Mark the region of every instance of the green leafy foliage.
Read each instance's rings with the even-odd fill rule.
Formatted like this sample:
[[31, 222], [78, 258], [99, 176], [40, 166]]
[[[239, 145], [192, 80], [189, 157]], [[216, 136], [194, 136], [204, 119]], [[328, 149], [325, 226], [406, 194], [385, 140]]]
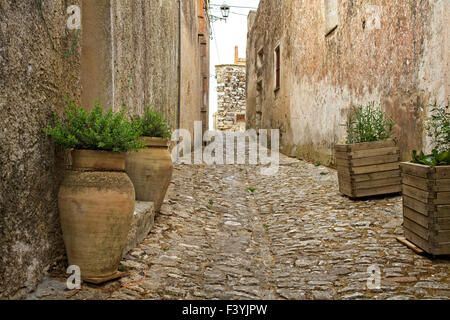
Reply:
[[145, 106], [145, 111], [142, 117], [139, 116], [132, 118], [133, 124], [136, 128], [140, 128], [143, 136], [152, 137], [157, 137], [167, 139], [171, 138], [171, 130], [166, 120], [161, 113], [153, 110], [148, 106]]
[[427, 165], [435, 166], [446, 165], [450, 165], [450, 153], [447, 151], [442, 152], [438, 152], [438, 150], [434, 149], [430, 155], [425, 155], [422, 151], [418, 156], [416, 150], [413, 151], [413, 161], [411, 162]]
[[248, 189], [247, 187], [247, 192], [252, 193], [254, 193], [256, 190], [257, 189], [253, 187], [249, 187]]
[[371, 102], [366, 106], [352, 107], [349, 114], [345, 125], [347, 130], [347, 144], [361, 143], [365, 142], [382, 141], [391, 138], [393, 135], [393, 129], [395, 122], [383, 111], [378, 107], [375, 106], [375, 102]]
[[98, 150], [118, 152], [126, 152], [132, 150], [136, 151], [144, 147], [144, 143], [138, 139], [142, 135], [140, 130], [132, 125], [125, 116], [125, 109], [118, 113], [114, 113], [110, 110], [104, 113], [100, 101], [96, 101], [94, 107], [91, 111], [87, 111], [80, 107], [76, 106], [67, 98], [66, 117], [62, 120], [55, 112], [54, 117], [55, 127], [49, 126], [43, 130], [45, 133], [52, 137], [55, 143], [64, 147], [69, 148], [89, 150]]
[[430, 105], [432, 113], [433, 113], [431, 117], [427, 119], [426, 128], [429, 136], [432, 140], [434, 149], [433, 149], [431, 154], [427, 155], [422, 152], [418, 155], [416, 150], [413, 151], [413, 158], [412, 162], [427, 165], [435, 166], [450, 165], [450, 117], [448, 112], [449, 108], [449, 103], [445, 106], [439, 105], [435, 102], [434, 104]]

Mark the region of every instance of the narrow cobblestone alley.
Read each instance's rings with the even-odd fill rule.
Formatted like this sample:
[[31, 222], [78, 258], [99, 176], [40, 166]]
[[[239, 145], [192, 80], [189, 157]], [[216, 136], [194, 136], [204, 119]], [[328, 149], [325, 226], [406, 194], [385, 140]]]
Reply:
[[[420, 256], [396, 241], [396, 237], [402, 234], [401, 197], [376, 198], [363, 201], [352, 201], [340, 195], [337, 190], [337, 174], [332, 169], [281, 156], [279, 173], [274, 176], [261, 176], [256, 166], [201, 166], [181, 165], [176, 168], [167, 199], [152, 231], [144, 242], [123, 260], [122, 264], [129, 272], [129, 276], [102, 286], [83, 284], [82, 289], [70, 299], [369, 299], [448, 299], [450, 288], [448, 260], [434, 260]], [[72, 293], [65, 288], [65, 280], [61, 278], [46, 279], [29, 299], [64, 299]], [[367, 289], [368, 268], [376, 264], [381, 270], [381, 289]]]

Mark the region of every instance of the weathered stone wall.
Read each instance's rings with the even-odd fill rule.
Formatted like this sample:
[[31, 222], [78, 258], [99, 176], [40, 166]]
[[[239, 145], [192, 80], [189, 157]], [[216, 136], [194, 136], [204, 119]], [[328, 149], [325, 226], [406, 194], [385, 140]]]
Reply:
[[[80, 57], [81, 49], [78, 44], [74, 53], [64, 59], [53, 50], [37, 5], [37, 1], [32, 0], [0, 1], [0, 193], [0, 298], [11, 297], [20, 297], [25, 291], [33, 288], [48, 266], [59, 256], [64, 255], [64, 245], [62, 240], [57, 207], [57, 194], [63, 171], [57, 151], [41, 129], [52, 122], [54, 111], [62, 113], [65, 93], [78, 104], [81, 96], [80, 75]], [[66, 29], [66, 9], [71, 4], [81, 4], [76, 0], [69, 4], [64, 1], [44, 1], [43, 11], [56, 49], [61, 53], [69, 52], [76, 32]]]
[[174, 0], [170, 1], [158, 0], [119, 0], [115, 1], [107, 0], [90, 1], [86, 0], [83, 7], [83, 33], [90, 35], [83, 38], [82, 64], [83, 106], [88, 107], [93, 105], [95, 100], [100, 98], [105, 108], [111, 108], [116, 111], [126, 108], [129, 114], [142, 114], [145, 105], [149, 105], [154, 109], [165, 114], [171, 126], [175, 129], [177, 116], [178, 69], [178, 2]]
[[246, 69], [245, 65], [240, 65], [235, 64], [231, 65], [217, 65], [216, 68], [217, 88], [218, 100], [218, 109], [215, 120], [216, 122], [216, 127], [215, 129], [223, 131], [245, 131], [246, 96]]
[[[126, 105], [129, 114], [141, 114], [146, 103], [164, 113], [172, 126], [176, 128], [178, 89], [178, 0], [103, 0], [43, 1], [43, 11], [56, 49], [63, 54], [70, 50], [76, 33], [65, 28], [69, 16], [66, 12], [68, 5], [79, 5], [82, 10], [82, 25], [79, 40], [72, 55], [64, 58], [54, 51], [39, 13], [38, 0], [0, 1], [0, 171], [1, 177], [0, 200], [0, 297], [16, 298], [33, 289], [54, 261], [65, 254], [57, 208], [57, 193], [64, 174], [65, 151], [55, 147], [41, 129], [52, 123], [54, 110], [62, 115], [65, 102], [65, 93], [76, 103], [87, 108], [92, 107], [94, 100], [100, 98], [105, 108], [112, 108], [116, 111]], [[182, 100], [182, 124], [201, 119], [201, 108], [207, 111], [208, 105], [201, 105], [201, 97], [208, 93], [202, 85], [202, 63], [208, 71], [209, 41], [199, 37], [199, 0], [183, 1], [183, 82], [182, 93], [188, 97]], [[204, 34], [209, 34], [206, 24]], [[200, 50], [203, 41], [205, 50]]]
[[203, 121], [203, 128], [208, 128], [209, 110], [209, 99], [208, 95], [209, 87], [209, 27], [206, 19], [199, 18], [206, 15], [205, 14], [203, 5], [205, 1], [199, 0], [190, 0], [186, 1], [182, 1], [181, 60], [181, 128], [189, 130], [193, 138], [194, 126], [194, 121]]
[[[179, 60], [178, 51], [179, 21], [178, 0], [172, 0], [124, 0], [119, 1], [101, 0], [87, 3], [84, 16], [90, 18], [86, 26], [91, 37], [85, 43], [82, 59], [83, 80], [87, 90], [83, 94], [83, 103], [90, 106], [100, 95], [105, 106], [116, 111], [126, 107], [128, 114], [142, 114], [145, 105], [149, 105], [154, 109], [164, 113], [173, 129], [177, 127], [178, 89], [178, 72]], [[181, 25], [181, 128], [187, 129], [193, 132], [194, 122], [208, 118], [209, 105], [208, 92], [208, 83], [204, 78], [209, 79], [209, 31], [203, 8], [206, 0], [186, 0], [182, 2]]]
[[[412, 150], [429, 146], [425, 138], [423, 122], [429, 112], [425, 106], [435, 99], [442, 103], [449, 95], [449, 56], [448, 15], [450, 2], [435, 0], [426, 1], [412, 0], [391, 1], [379, 0], [370, 2], [359, 0], [337, 1], [337, 29], [332, 27], [336, 17], [327, 13], [326, 3], [331, 9], [334, 0], [308, 1], [280, 0], [262, 0], [256, 16], [250, 15], [247, 60], [248, 75], [247, 100], [247, 127], [280, 128], [282, 151], [288, 154], [333, 165], [333, 148], [336, 143], [343, 142], [345, 137], [345, 128], [340, 125], [344, 123], [350, 106], [375, 101], [397, 121], [396, 130], [403, 159], [408, 159]], [[281, 89], [274, 91], [274, 48], [279, 45], [281, 49]], [[371, 5], [377, 5], [381, 9], [378, 21]], [[263, 52], [263, 65], [258, 67], [258, 52]]]
[[114, 109], [118, 110], [124, 106], [133, 114], [142, 114], [145, 105], [149, 105], [154, 109], [166, 115], [172, 127], [176, 128], [177, 106], [177, 95], [178, 77], [177, 73], [178, 59], [178, 1], [156, 0], [124, 0], [112, 2], [113, 29], [114, 89]]
[[117, 1], [101, 0], [96, 2], [87, 1], [83, 11], [84, 31], [90, 37], [83, 42], [82, 62], [83, 88], [83, 105], [89, 107], [93, 105], [95, 100], [100, 97], [105, 108], [112, 108], [115, 112], [125, 108], [130, 115], [142, 114], [145, 105], [150, 105], [154, 109], [165, 114], [172, 127], [176, 127], [177, 112], [178, 62], [178, 1], [169, 1], [123, 0]]

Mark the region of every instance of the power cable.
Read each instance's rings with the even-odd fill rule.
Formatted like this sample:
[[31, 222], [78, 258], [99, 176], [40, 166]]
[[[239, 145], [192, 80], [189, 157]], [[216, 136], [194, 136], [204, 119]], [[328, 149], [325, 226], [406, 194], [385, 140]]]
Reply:
[[211, 28], [212, 28], [213, 36], [216, 48], [216, 51], [219, 63], [219, 65], [221, 61], [219, 51], [217, 40], [216, 33], [215, 35], [215, 30], [213, 25], [212, 23]]
[[39, 0], [38, 5], [39, 6], [40, 14], [45, 26], [46, 32], [51, 43], [52, 47], [53, 50], [58, 53], [61, 57], [66, 58], [71, 54], [73, 53], [78, 42], [79, 38], [80, 30], [82, 29], [78, 29], [76, 33], [75, 39], [72, 46], [70, 51], [68, 53], [64, 54], [60, 53], [56, 48], [51, 35], [50, 34], [49, 28], [43, 13], [43, 0]]
[[[253, 7], [239, 6], [227, 5], [228, 7], [233, 8], [251, 9], [255, 9], [255, 10], [259, 8]], [[218, 7], [222, 7], [223, 5], [214, 4], [210, 4], [210, 6]]]

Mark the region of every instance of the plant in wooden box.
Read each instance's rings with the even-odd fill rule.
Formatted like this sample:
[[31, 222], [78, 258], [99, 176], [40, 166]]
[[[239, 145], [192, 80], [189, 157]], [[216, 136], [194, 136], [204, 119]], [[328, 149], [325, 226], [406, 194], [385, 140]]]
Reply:
[[386, 194], [397, 193], [401, 192], [401, 177], [399, 165], [399, 150], [394, 140], [392, 139], [394, 122], [380, 109], [372, 102], [366, 106], [352, 107], [345, 125], [347, 130], [347, 144], [337, 144], [335, 148], [339, 185], [339, 189], [341, 193], [351, 198], [355, 198]]
[[118, 268], [126, 242], [134, 210], [135, 194], [133, 185], [125, 170], [125, 153], [130, 150], [137, 150], [144, 146], [139, 139], [139, 133], [125, 117], [124, 111], [115, 114], [111, 111], [104, 112], [102, 107], [98, 101], [92, 110], [88, 112], [68, 101], [65, 120], [55, 114], [55, 125], [43, 130], [59, 145], [72, 150], [72, 169], [66, 175], [60, 187], [58, 198], [59, 211], [64, 240], [69, 263], [80, 267], [82, 280], [98, 283], [118, 277]]
[[141, 130], [142, 136], [142, 140], [147, 147], [137, 152], [132, 152], [128, 153], [126, 161], [126, 171], [130, 177], [135, 187], [136, 193], [136, 200], [154, 202], [156, 212], [159, 212], [163, 202], [171, 180], [173, 169], [173, 165], [171, 155], [169, 151], [169, 144], [171, 135], [171, 131], [167, 122], [161, 114], [152, 110], [146, 105], [143, 117], [133, 117], [133, 125]]
[[449, 107], [435, 104], [431, 106], [433, 115], [427, 122], [428, 136], [432, 138], [434, 148], [431, 154], [426, 155], [422, 152], [418, 155], [416, 151], [413, 152], [413, 161], [401, 163], [403, 190], [403, 203], [404, 233], [406, 239], [430, 254], [435, 255], [445, 255], [450, 254], [450, 126]]

